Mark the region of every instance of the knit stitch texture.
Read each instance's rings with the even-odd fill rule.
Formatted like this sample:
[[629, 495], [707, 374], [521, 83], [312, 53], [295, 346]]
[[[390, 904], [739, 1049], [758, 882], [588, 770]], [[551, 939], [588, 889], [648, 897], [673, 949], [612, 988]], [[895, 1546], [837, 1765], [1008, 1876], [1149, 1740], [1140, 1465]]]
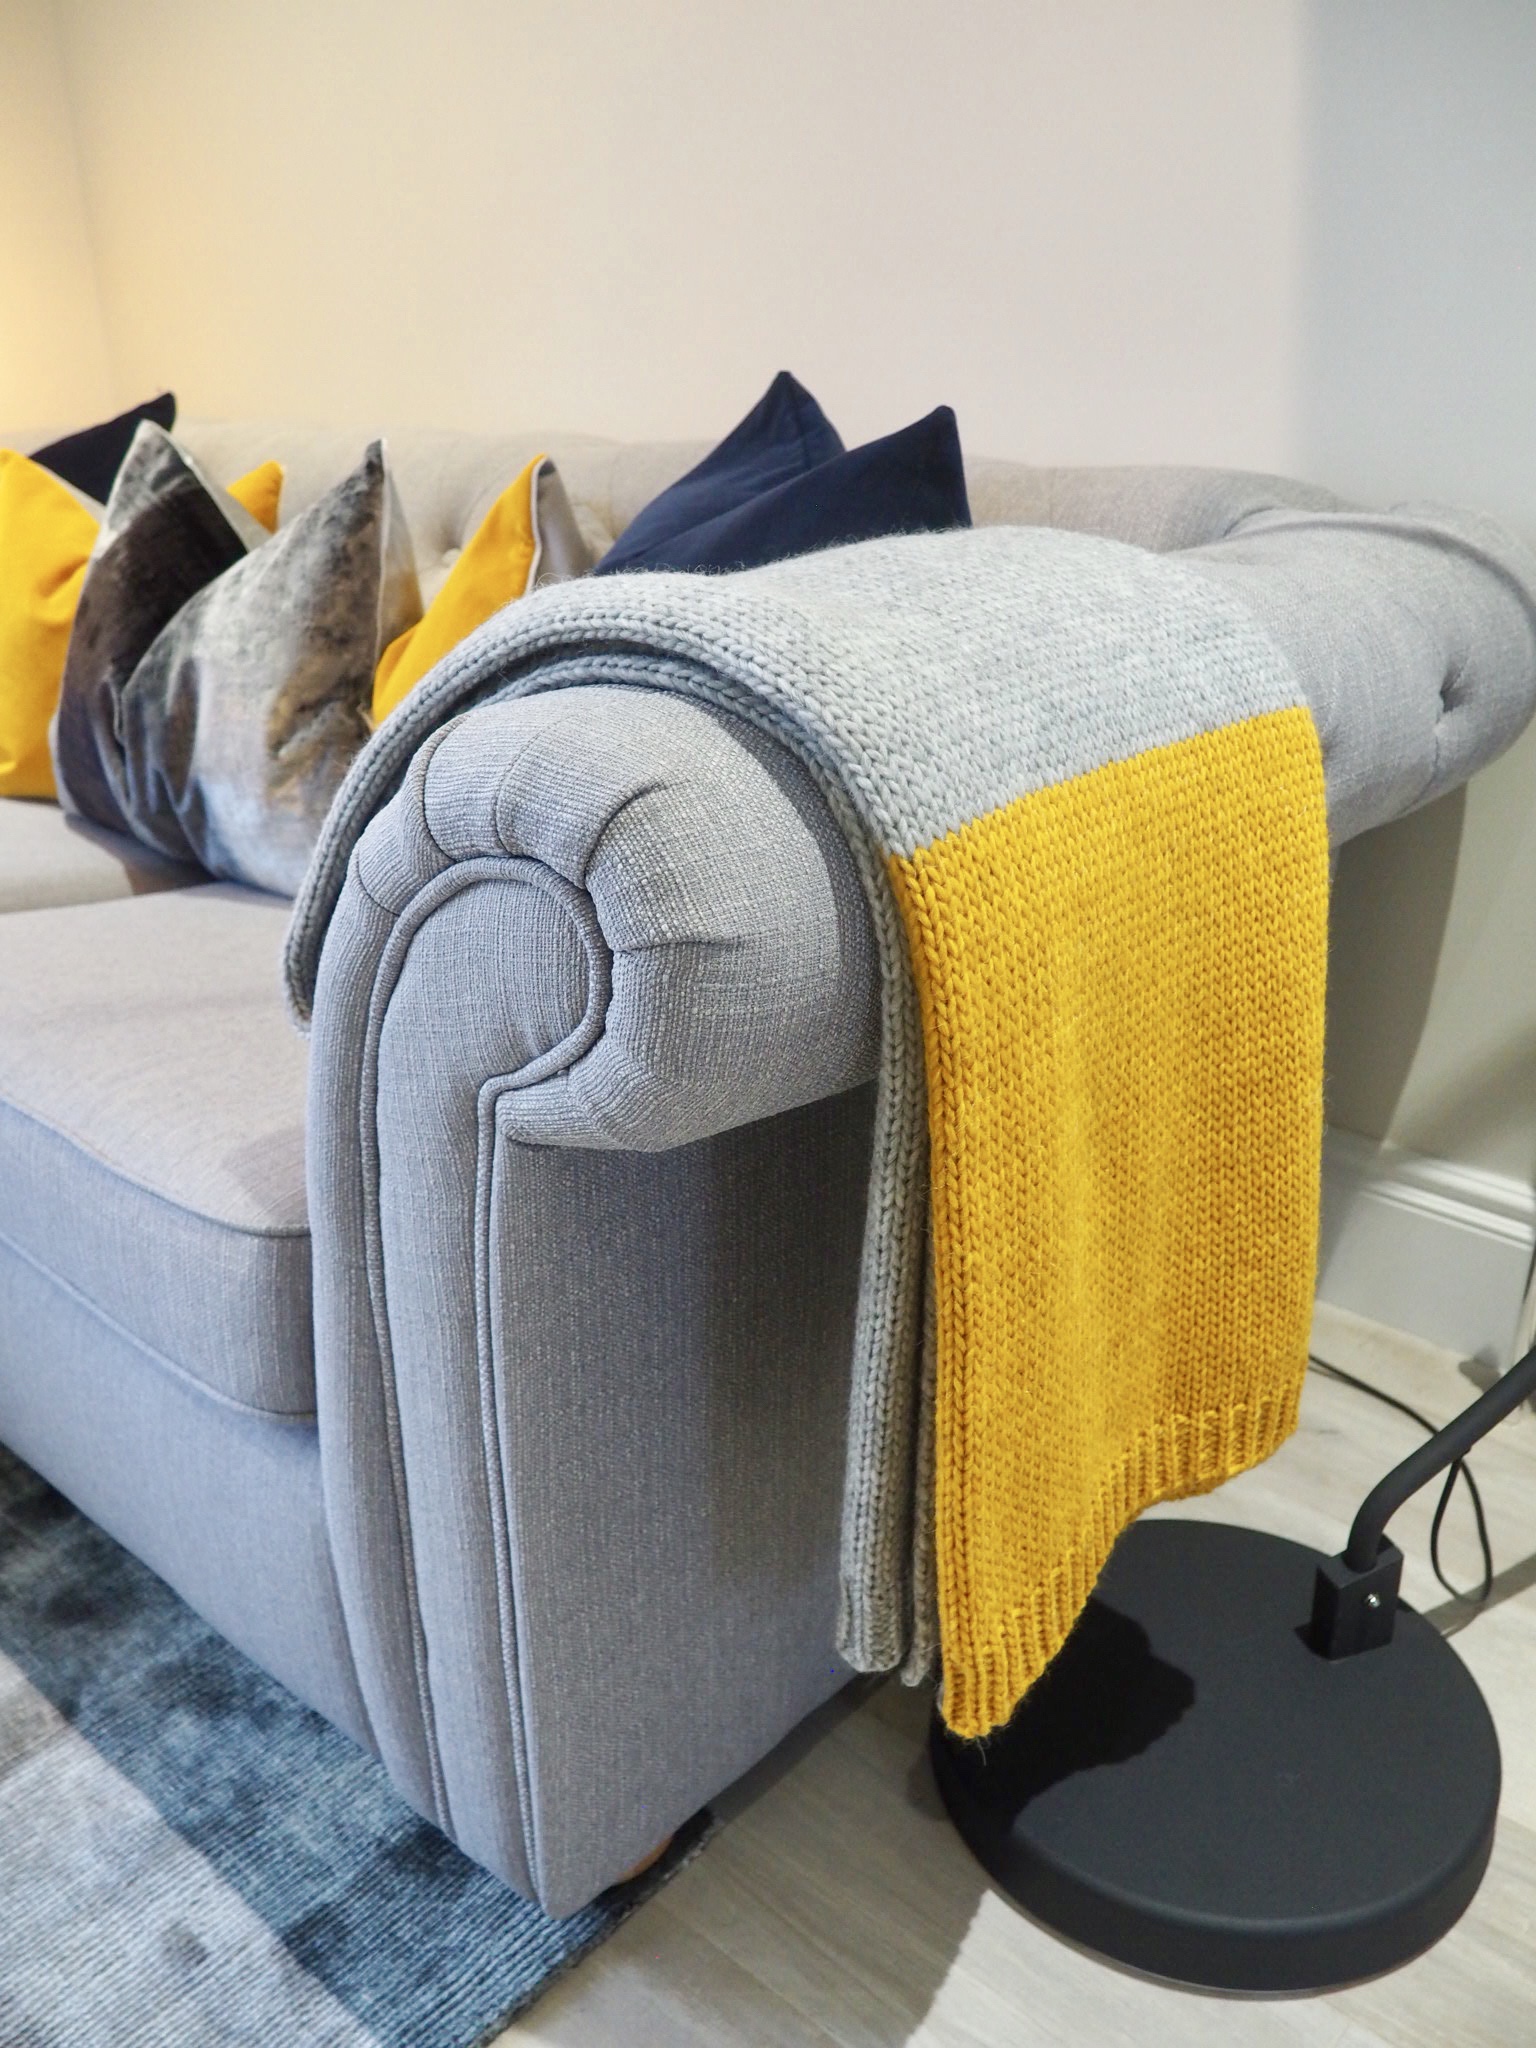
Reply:
[[[947, 1720], [968, 1735], [997, 1726], [1061, 1643], [1119, 1531], [1150, 1501], [1207, 1488], [1269, 1453], [1294, 1424], [1312, 1298], [1320, 1141], [1327, 853], [1322, 756], [1294, 674], [1242, 605], [1172, 560], [1089, 535], [999, 527], [866, 543], [728, 576], [639, 575], [557, 586], [508, 608], [447, 659], [380, 731], [348, 777], [296, 908], [287, 953], [291, 1002], [307, 1015], [320, 945], [355, 841], [434, 727], [487, 696], [613, 681], [679, 691], [750, 720], [781, 738], [814, 773], [859, 862], [882, 961], [883, 1032], [845, 1477], [839, 1648], [864, 1670], [924, 1661], [937, 1611]], [[931, 1213], [933, 1342], [923, 1345], [923, 1274]]]

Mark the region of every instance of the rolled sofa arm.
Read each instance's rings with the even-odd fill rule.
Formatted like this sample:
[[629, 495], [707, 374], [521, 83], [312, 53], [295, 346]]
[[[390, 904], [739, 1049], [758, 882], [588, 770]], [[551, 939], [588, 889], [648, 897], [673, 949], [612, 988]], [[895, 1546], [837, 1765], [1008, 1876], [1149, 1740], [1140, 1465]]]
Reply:
[[1514, 741], [1536, 707], [1536, 561], [1522, 539], [1483, 516], [1433, 504], [1403, 504], [1378, 513], [1350, 504], [1330, 491], [1276, 475], [1181, 466], [1038, 468], [982, 460], [967, 466], [971, 501], [978, 522], [1003, 520], [1097, 534], [1172, 555], [1243, 603], [1291, 662], [1316, 722], [1323, 754], [1333, 846], [1419, 807], [1464, 782]]
[[373, 1739], [399, 1789], [470, 1854], [558, 1914], [580, 1906], [760, 1757], [851, 1674], [834, 1652], [844, 1446], [873, 1114], [878, 978], [861, 889], [843, 839], [804, 770], [746, 724], [671, 695], [609, 686], [477, 706], [429, 741], [356, 847], [319, 963], [307, 1127], [320, 1454], [337, 1577]]
[[[424, 747], [398, 796], [367, 830], [357, 849], [354, 881], [377, 905], [413, 925], [477, 862], [524, 860], [580, 947], [580, 1012], [568, 991], [561, 1016], [543, 1015], [544, 1054], [521, 1067], [498, 1110], [504, 1132], [537, 1144], [653, 1150], [677, 1145], [843, 1091], [873, 1076], [878, 1038], [878, 974], [868, 911], [849, 849], [804, 768], [747, 723], [673, 695], [618, 687], [583, 687], [474, 708]], [[446, 975], [441, 1002], [483, 1007], [491, 993], [466, 960], [466, 972]], [[500, 990], [494, 1000], [548, 1012], [553, 988]]]
[[1345, 511], [1345, 501], [1325, 489], [1273, 474], [1177, 465], [1078, 467], [1031, 467], [983, 458], [967, 463], [968, 492], [975, 522], [1040, 525], [1116, 539], [1160, 553], [1186, 549], [1221, 540], [1249, 517], [1281, 508], [1309, 512]]

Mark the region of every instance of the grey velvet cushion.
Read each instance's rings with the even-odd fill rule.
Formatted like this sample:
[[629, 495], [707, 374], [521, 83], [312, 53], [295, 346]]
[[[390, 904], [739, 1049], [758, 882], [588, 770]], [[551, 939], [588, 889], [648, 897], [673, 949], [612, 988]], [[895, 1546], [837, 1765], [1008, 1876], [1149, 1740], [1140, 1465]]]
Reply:
[[159, 426], [142, 422], [108, 499], [80, 595], [50, 735], [56, 783], [64, 807], [109, 829], [132, 830], [133, 803], [126, 787], [121, 707], [139, 664], [160, 634], [192, 596], [267, 536], [241, 506], [210, 482]]
[[381, 443], [375, 443], [349, 477], [264, 546], [206, 588], [176, 617], [144, 659], [125, 700], [125, 753], [144, 773], [134, 786], [133, 828], [168, 853], [191, 855], [211, 873], [288, 894], [298, 887], [331, 798], [365, 738], [374, 673], [382, 648], [420, 617], [420, 598], [407, 534], [396, 504]]
[[15, 913], [4, 921], [5, 968], [0, 993], [0, 1240], [163, 1369], [238, 1407], [293, 1417], [314, 1412], [310, 1256], [304, 1184], [305, 1049], [285, 1020], [276, 970], [286, 906], [248, 892], [217, 886], [172, 890], [127, 901]]
[[297, 887], [331, 797], [366, 736], [374, 673], [382, 648], [421, 617], [420, 595], [409, 542], [381, 443], [374, 443], [352, 473], [270, 540], [248, 548], [222, 494], [215, 495], [160, 431], [144, 425], [109, 504], [100, 546], [88, 570], [65, 671], [54, 734], [58, 786], [71, 807], [107, 826], [122, 826], [169, 859], [194, 862], [211, 874], [288, 894]]

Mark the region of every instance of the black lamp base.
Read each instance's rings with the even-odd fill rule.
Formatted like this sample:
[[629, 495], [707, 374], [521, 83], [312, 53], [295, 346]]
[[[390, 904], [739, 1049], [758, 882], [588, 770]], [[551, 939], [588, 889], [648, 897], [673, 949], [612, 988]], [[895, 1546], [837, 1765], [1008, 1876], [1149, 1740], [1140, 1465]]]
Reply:
[[1477, 1890], [1491, 1851], [1500, 1784], [1499, 1746], [1485, 1702], [1459, 1656], [1427, 1620], [1400, 1605], [1391, 1642], [1332, 1662], [1309, 1647], [1308, 1630], [1320, 1553], [1268, 1534], [1213, 1523], [1156, 1519], [1136, 1522], [1118, 1545], [1076, 1630], [1005, 1730], [979, 1744], [960, 1742], [935, 1719], [930, 1749], [942, 1798], [962, 1837], [997, 1884], [1040, 1922], [1106, 1956], [1159, 1977], [1226, 1990], [1269, 1993], [1327, 1988], [1391, 1969], [1428, 1947], [1456, 1921]]

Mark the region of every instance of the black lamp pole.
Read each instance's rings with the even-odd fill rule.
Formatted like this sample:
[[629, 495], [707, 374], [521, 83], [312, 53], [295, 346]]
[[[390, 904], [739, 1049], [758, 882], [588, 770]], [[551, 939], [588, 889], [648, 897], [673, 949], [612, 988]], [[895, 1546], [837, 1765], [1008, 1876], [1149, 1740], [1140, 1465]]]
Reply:
[[1143, 1518], [1123, 1536], [1069, 1641], [1002, 1731], [977, 1744], [958, 1740], [935, 1718], [930, 1748], [941, 1795], [960, 1833], [999, 1886], [1036, 1918], [1087, 1947], [1156, 1976], [1250, 1993], [1323, 1989], [1406, 1962], [1448, 1930], [1474, 1896], [1491, 1852], [1500, 1785], [1498, 1740], [1481, 1694], [1449, 1641], [1398, 1597], [1403, 1555], [1384, 1535], [1395, 1510], [1536, 1391], [1536, 1349], [1387, 1475], [1362, 1502], [1343, 1553], [1333, 1558], [1271, 1535], [1216, 1523]]

